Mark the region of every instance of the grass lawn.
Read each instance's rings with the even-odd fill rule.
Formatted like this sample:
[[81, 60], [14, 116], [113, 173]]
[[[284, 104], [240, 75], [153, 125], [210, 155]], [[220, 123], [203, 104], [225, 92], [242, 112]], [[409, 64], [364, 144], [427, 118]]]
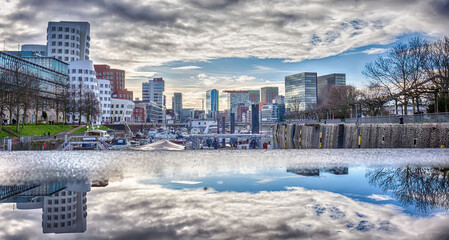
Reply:
[[55, 134], [59, 132], [61, 132], [72, 129], [75, 127], [71, 125], [25, 125], [23, 129], [22, 129], [20, 125], [20, 130], [17, 134], [16, 130], [16, 126], [10, 126], [12, 125], [8, 126], [2, 126], [5, 128], [9, 131], [19, 136], [37, 136], [44, 135], [45, 132], [50, 132], [50, 134]]
[[10, 135], [3, 131], [0, 131], [0, 138], [11, 137]]
[[[83, 127], [82, 127], [72, 132], [73, 133], [84, 133], [87, 129], [87, 127], [85, 126]], [[106, 132], [109, 128], [103, 125], [95, 125], [95, 127], [99, 126], [99, 130], [106, 130]]]

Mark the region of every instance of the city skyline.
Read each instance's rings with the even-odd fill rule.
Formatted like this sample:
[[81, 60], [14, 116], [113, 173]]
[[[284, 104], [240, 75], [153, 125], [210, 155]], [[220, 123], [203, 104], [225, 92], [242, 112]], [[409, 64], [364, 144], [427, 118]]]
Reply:
[[[163, 77], [166, 81], [167, 106], [171, 106], [171, 97], [174, 92], [183, 92], [185, 106], [200, 109], [207, 90], [213, 88], [220, 90], [254, 90], [270, 86], [279, 87], [279, 95], [285, 95], [283, 77], [302, 72], [316, 72], [320, 75], [334, 73], [346, 73], [347, 84], [363, 88], [365, 79], [361, 73], [364, 65], [386, 51], [397, 41], [403, 42], [414, 36], [420, 36], [427, 39], [434, 39], [449, 33], [446, 26], [449, 4], [443, 1], [354, 2], [350, 1], [292, 4], [284, 1], [268, 4], [263, 1], [220, 1], [212, 3], [196, 0], [187, 1], [184, 5], [181, 1], [126, 4], [118, 1], [98, 2], [85, 1], [77, 2], [49, 1], [2, 1], [0, 34], [6, 50], [16, 50], [18, 44], [45, 44], [47, 34], [45, 30], [49, 21], [85, 21], [90, 23], [92, 39], [89, 56], [95, 64], [106, 64], [127, 71], [126, 88], [134, 92], [134, 97], [141, 97], [141, 84], [154, 77]], [[224, 94], [220, 93], [221, 106], [226, 106]], [[71, 19], [65, 18], [69, 10]], [[202, 25], [202, 19], [209, 19]], [[233, 19], [241, 19], [240, 23]]]

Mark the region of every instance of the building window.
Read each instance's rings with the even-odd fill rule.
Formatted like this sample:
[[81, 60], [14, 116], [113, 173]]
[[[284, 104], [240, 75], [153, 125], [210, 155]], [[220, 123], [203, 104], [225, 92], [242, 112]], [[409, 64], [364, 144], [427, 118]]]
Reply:
[[63, 29], [62, 27], [58, 27], [58, 31], [61, 31], [62, 33]]

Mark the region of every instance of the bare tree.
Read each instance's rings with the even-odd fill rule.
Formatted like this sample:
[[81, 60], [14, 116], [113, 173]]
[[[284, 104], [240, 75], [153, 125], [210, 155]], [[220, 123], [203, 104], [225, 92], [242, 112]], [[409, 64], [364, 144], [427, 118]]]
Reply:
[[428, 75], [432, 80], [434, 87], [435, 88], [431, 89], [434, 93], [435, 103], [435, 109], [437, 113], [439, 108], [438, 104], [441, 95], [444, 105], [442, 108], [445, 112], [449, 112], [449, 36], [445, 36], [443, 39], [435, 41], [430, 45], [429, 50], [429, 59], [427, 67], [427, 71]]
[[426, 60], [426, 53], [425, 49], [428, 43], [418, 38], [413, 38], [406, 44], [400, 43], [395, 46], [388, 52], [386, 57], [381, 56], [373, 62], [366, 64], [363, 74], [374, 81], [377, 84], [384, 87], [387, 91], [392, 99], [401, 101], [405, 109], [405, 113], [406, 115], [410, 99], [414, 104], [416, 95], [420, 93], [416, 91], [419, 81], [424, 79]]
[[333, 110], [334, 116], [338, 118], [346, 117], [350, 117], [351, 113], [352, 113], [356, 103], [358, 94], [356, 88], [352, 86], [346, 85], [344, 86], [333, 86], [330, 90], [329, 97], [326, 101], [325, 105]]

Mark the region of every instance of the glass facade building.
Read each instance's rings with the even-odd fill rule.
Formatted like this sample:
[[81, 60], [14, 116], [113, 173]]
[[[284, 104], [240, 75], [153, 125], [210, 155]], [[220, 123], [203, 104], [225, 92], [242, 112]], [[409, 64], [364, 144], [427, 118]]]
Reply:
[[330, 93], [330, 90], [335, 86], [342, 86], [346, 85], [346, 75], [344, 74], [338, 73], [335, 73], [326, 75], [319, 76], [317, 79], [318, 93], [318, 105], [324, 104], [328, 98]]
[[8, 76], [13, 77], [13, 73], [18, 71], [21, 75], [34, 77], [37, 81], [36, 84], [39, 95], [41, 97], [45, 100], [54, 100], [64, 93], [68, 86], [68, 64], [65, 63], [54, 58], [46, 57], [38, 57], [22, 58], [15, 55], [2, 52], [0, 52], [0, 74], [5, 74], [9, 83]]
[[303, 111], [315, 107], [317, 104], [317, 72], [304, 72], [285, 77], [285, 103], [287, 108], [290, 108], [291, 111]]
[[206, 110], [207, 116], [210, 118], [214, 118], [213, 113], [219, 111], [219, 95], [218, 90], [214, 89], [210, 90], [209, 89], [206, 93]]

